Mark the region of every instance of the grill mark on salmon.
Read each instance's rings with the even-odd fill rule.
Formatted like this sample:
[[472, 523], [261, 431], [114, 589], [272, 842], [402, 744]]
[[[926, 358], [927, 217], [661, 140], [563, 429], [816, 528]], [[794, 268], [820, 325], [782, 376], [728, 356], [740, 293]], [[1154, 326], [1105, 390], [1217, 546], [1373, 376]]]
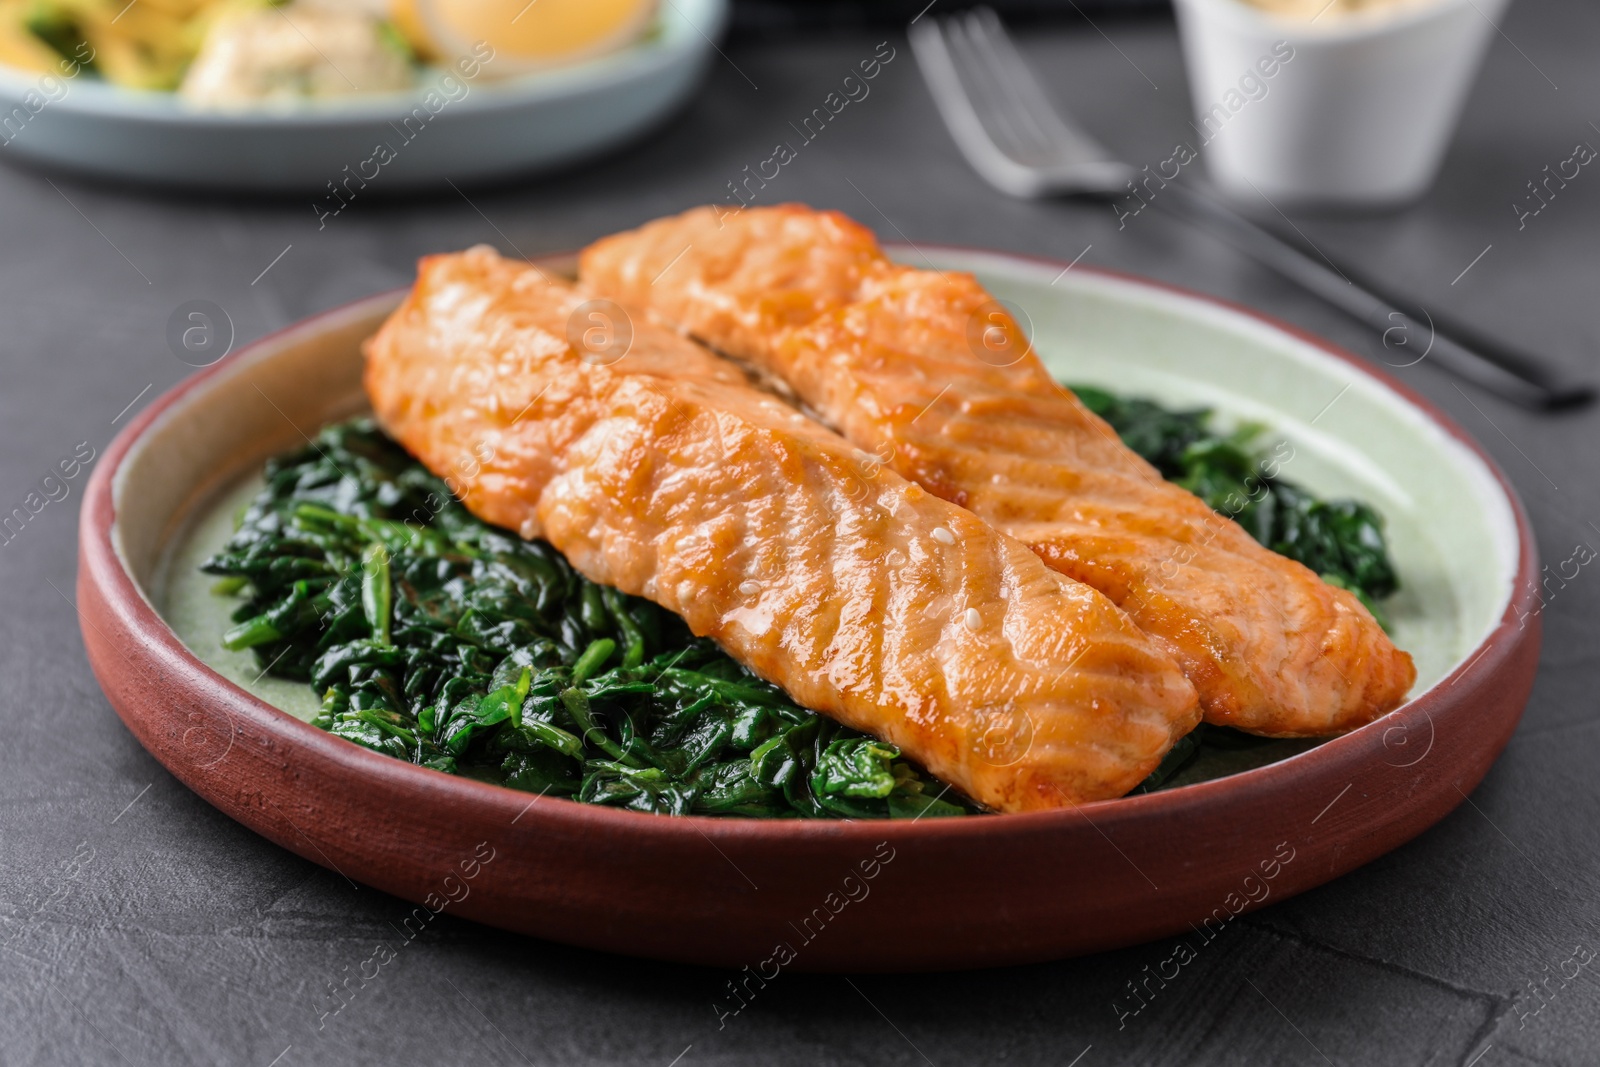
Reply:
[[[1416, 671], [1352, 594], [1329, 586], [1307, 568], [1263, 548], [1239, 527], [1161, 476], [1050, 375], [1008, 313], [969, 274], [909, 269], [888, 261], [870, 231], [837, 213], [788, 205], [734, 212], [700, 209], [597, 242], [580, 257], [584, 284], [611, 298], [648, 308], [668, 325], [780, 378], [854, 444], [889, 457], [892, 469], [1030, 545], [1051, 567], [1102, 591], [1171, 650], [1199, 691], [1207, 721], [1272, 736], [1320, 736], [1354, 729], [1402, 703]], [[673, 269], [649, 285], [669, 258]]]
[[414, 290], [366, 346], [366, 388], [381, 425], [432, 470], [451, 475], [469, 510], [490, 522], [551, 541], [586, 577], [656, 601], [807, 707], [892, 742], [935, 774], [990, 807], [1007, 812], [1051, 808], [1122, 795], [1141, 781], [1200, 716], [1194, 690], [1170, 656], [1102, 595], [1047, 568], [1026, 546], [889, 471], [869, 469], [846, 440], [750, 385], [732, 364], [636, 315], [631, 350], [612, 366], [592, 364], [567, 341], [566, 324], [586, 295], [485, 249], [423, 260]]

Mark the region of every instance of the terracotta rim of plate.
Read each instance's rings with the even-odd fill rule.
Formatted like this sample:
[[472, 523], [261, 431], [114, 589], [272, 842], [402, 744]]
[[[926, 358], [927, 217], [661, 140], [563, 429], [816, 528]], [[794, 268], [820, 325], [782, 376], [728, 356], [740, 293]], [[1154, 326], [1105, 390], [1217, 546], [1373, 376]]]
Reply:
[[[111, 442], [87, 485], [80, 521], [79, 600], [83, 634], [93, 660], [109, 662], [129, 655], [105, 633], [106, 627], [136, 636], [152, 671], [202, 688], [255, 731], [371, 782], [425, 797], [443, 807], [465, 804], [514, 824], [537, 804], [539, 820], [572, 832], [638, 840], [676, 837], [714, 846], [782, 842], [849, 842], [860, 848], [886, 839], [896, 846], [960, 842], [1014, 830], [1031, 838], [1086, 821], [1108, 842], [1119, 827], [1153, 821], [1181, 823], [1238, 794], [1290, 791], [1311, 777], [1352, 782], [1391, 746], [1390, 735], [1427, 736], [1432, 750], [1434, 719], [1470, 700], [1477, 687], [1504, 671], [1531, 673], [1540, 638], [1536, 591], [1537, 553], [1525, 508], [1499, 466], [1460, 426], [1418, 393], [1378, 368], [1310, 333], [1246, 307], [1190, 290], [1124, 273], [1080, 266], [1071, 268], [1233, 311], [1321, 351], [1396, 394], [1469, 450], [1491, 475], [1513, 514], [1518, 546], [1510, 600], [1496, 627], [1451, 671], [1423, 693], [1376, 721], [1305, 752], [1257, 769], [1178, 788], [1051, 811], [955, 819], [843, 821], [694, 816], [667, 817], [544, 797], [423, 768], [355, 746], [275, 708], [211, 670], [184, 646], [141, 591], [115, 547], [113, 485], [129, 451], [165, 413], [241, 359], [300, 334], [315, 335], [330, 321], [394, 296], [381, 293], [310, 317], [249, 344], [176, 384], [137, 416]], [[1453, 782], [1460, 795], [1427, 821], [1427, 826], [1459, 803], [1487, 771], [1516, 726], [1526, 688], [1492, 750], [1481, 753], [1481, 767]], [[299, 855], [337, 871], [332, 862], [296, 827], [308, 850], [285, 828], [266, 829], [203, 792], [206, 799]], [[986, 256], [1060, 269], [1068, 264], [1047, 258], [956, 246], [923, 245], [920, 250]], [[102, 676], [102, 684], [124, 721], [141, 736], [115, 685]], [[1366, 861], [1422, 831], [1419, 825], [1358, 862]], [[1302, 891], [1359, 864], [1338, 864], [1335, 871], [1289, 892]], [[549, 255], [536, 260], [552, 268], [571, 257]], [[1014, 953], [990, 962], [1031, 958]], [[665, 958], [690, 957], [646, 951]]]

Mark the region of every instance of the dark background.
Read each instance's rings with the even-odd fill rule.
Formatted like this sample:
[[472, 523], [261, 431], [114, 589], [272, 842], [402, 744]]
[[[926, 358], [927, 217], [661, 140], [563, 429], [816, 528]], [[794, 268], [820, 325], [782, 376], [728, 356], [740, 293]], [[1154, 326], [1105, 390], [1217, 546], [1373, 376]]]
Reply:
[[[84, 662], [72, 600], [79, 482], [0, 554], [0, 1064], [620, 1064], [1073, 1064], [1292, 1064], [1503, 1065], [1600, 1063], [1600, 984], [1591, 968], [1563, 987], [1557, 972], [1578, 946], [1599, 951], [1600, 799], [1597, 795], [1600, 581], [1585, 571], [1546, 603], [1544, 664], [1521, 730], [1471, 801], [1414, 842], [1331, 885], [1234, 922], [1151, 1006], [1119, 1031], [1111, 1000], [1171, 949], [1159, 943], [1083, 959], [1009, 970], [933, 976], [784, 976], [720, 1032], [712, 1006], [725, 974], [617, 958], [516, 937], [442, 915], [341, 1013], [316, 1027], [326, 993], [394, 934], [408, 906], [279, 850], [201, 803], [141, 750], [111, 712]], [[80, 441], [101, 449], [129, 416], [190, 371], [168, 351], [165, 322], [179, 303], [205, 298], [227, 309], [243, 342], [327, 307], [408, 282], [417, 255], [483, 241], [526, 255], [578, 246], [602, 234], [712, 199], [885, 37], [900, 50], [865, 100], [849, 109], [772, 185], [771, 196], [844, 209], [891, 238], [976, 245], [1071, 259], [1141, 273], [1250, 304], [1370, 355], [1378, 339], [1204, 236], [1151, 212], [1119, 232], [1107, 206], [1007, 201], [982, 184], [954, 153], [896, 28], [759, 32], [751, 5], [695, 104], [649, 138], [558, 176], [401, 201], [360, 200], [319, 233], [310, 203], [140, 191], [0, 166], [0, 502], [7, 510]], [[1600, 10], [1579, 0], [1518, 0], [1502, 26], [1436, 188], [1424, 204], [1383, 216], [1295, 218], [1316, 245], [1436, 308], [1493, 328], [1576, 372], [1595, 373], [1600, 174], [1583, 173], [1520, 232], [1511, 205], [1543, 168], [1600, 139], [1600, 67], [1594, 60]], [[1069, 13], [1057, 21], [1028, 21], [1026, 49], [1045, 79], [1111, 145], [1132, 160], [1162, 160], [1187, 130], [1188, 107], [1175, 35], [1167, 17]], [[1528, 502], [1545, 559], [1566, 559], [1580, 542], [1600, 549], [1600, 411], [1537, 417], [1453, 382], [1425, 363], [1402, 373], [1487, 445]]]
[[[737, 39], [752, 38], [798, 29], [815, 31], [877, 26], [902, 27], [929, 6], [927, 0], [747, 0], [734, 0], [732, 31]], [[1080, 22], [1090, 15], [1165, 14], [1167, 0], [989, 0], [984, 6], [992, 7], [1014, 23], [1029, 24], [1046, 20], [1058, 23]], [[944, 14], [979, 5], [972, 0], [941, 0], [933, 9], [934, 13]]]

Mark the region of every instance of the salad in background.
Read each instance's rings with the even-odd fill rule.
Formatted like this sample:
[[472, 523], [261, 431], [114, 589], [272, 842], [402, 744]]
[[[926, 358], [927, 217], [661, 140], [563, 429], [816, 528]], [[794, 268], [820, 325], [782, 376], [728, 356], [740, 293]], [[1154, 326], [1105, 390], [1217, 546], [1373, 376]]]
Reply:
[[631, 44], [653, 30], [656, 0], [325, 0], [12, 0], [0, 0], [0, 64], [28, 71], [49, 72], [65, 60], [82, 61], [85, 72], [123, 88], [174, 92], [198, 106], [224, 107], [406, 90], [425, 78], [434, 64], [448, 64], [485, 42], [495, 50], [497, 75], [517, 74], [581, 60]]

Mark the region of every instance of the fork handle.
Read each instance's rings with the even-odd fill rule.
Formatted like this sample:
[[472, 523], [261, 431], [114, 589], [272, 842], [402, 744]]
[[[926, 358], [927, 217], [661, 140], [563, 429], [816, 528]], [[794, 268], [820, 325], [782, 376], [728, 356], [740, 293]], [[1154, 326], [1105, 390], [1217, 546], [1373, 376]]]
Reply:
[[1425, 323], [1397, 307], [1397, 302], [1352, 279], [1350, 273], [1329, 262], [1321, 262], [1211, 197], [1171, 182], [1153, 202], [1178, 204], [1185, 215], [1223, 237], [1248, 255], [1355, 318], [1379, 330], [1385, 350], [1395, 353], [1396, 359], [1384, 358], [1391, 367], [1409, 366], [1427, 359], [1458, 376], [1522, 406], [1538, 410], [1569, 408], [1592, 402], [1597, 392], [1592, 384], [1564, 380], [1533, 359], [1477, 332], [1454, 325], [1440, 330], [1443, 321], [1424, 314]]

